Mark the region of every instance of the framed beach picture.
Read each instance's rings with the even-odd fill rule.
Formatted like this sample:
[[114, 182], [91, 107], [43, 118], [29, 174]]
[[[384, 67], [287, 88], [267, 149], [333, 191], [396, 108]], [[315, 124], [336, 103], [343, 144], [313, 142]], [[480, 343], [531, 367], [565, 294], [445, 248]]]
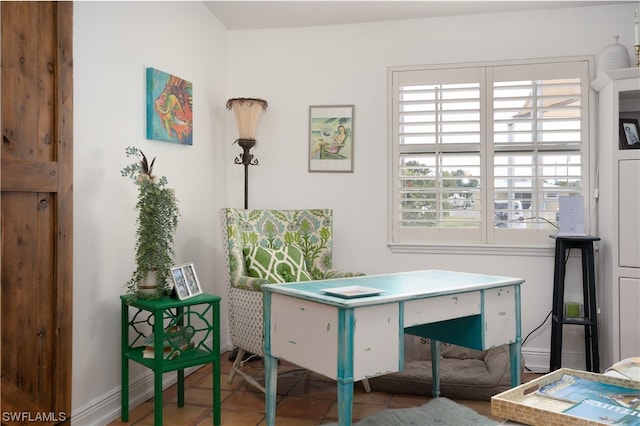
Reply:
[[153, 68], [146, 68], [146, 89], [147, 139], [164, 141], [187, 145], [193, 145], [193, 121], [192, 100], [193, 96], [192, 83], [183, 79]]
[[309, 172], [353, 172], [354, 128], [354, 105], [340, 105], [338, 106], [310, 106], [309, 115]]
[[622, 118], [619, 120], [620, 124], [619, 132], [620, 134], [620, 149], [640, 149], [640, 133], [638, 119]]
[[171, 268], [171, 274], [174, 284], [175, 293], [181, 301], [203, 293], [195, 269], [194, 264], [191, 262], [175, 266]]

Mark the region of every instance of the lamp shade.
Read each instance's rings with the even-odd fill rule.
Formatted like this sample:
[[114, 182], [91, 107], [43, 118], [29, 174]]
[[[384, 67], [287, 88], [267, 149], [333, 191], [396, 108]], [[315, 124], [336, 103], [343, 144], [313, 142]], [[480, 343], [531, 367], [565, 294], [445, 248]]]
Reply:
[[235, 98], [227, 100], [226, 108], [233, 111], [236, 119], [239, 135], [239, 139], [244, 139], [255, 140], [254, 135], [257, 124], [261, 111], [266, 110], [268, 104], [265, 100], [253, 98]]

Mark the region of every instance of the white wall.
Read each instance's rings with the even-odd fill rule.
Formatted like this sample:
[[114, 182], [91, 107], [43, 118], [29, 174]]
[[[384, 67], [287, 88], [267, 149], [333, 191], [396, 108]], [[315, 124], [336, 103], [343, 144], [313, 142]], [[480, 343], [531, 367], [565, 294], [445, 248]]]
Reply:
[[[524, 337], [542, 322], [550, 311], [553, 275], [553, 240], [549, 239], [549, 249], [542, 252], [516, 251], [464, 253], [448, 250], [440, 254], [393, 254], [387, 246], [388, 194], [388, 152], [387, 67], [392, 66], [471, 62], [569, 56], [595, 56], [618, 34], [622, 43], [632, 53], [634, 4], [497, 14], [310, 28], [229, 32], [229, 93], [265, 97], [271, 106], [259, 126], [257, 153], [261, 166], [252, 169], [250, 205], [255, 208], [306, 207], [332, 207], [335, 211], [335, 268], [377, 273], [427, 268], [440, 268], [521, 277], [526, 279], [522, 294], [523, 305], [522, 330]], [[308, 106], [355, 104], [355, 163], [353, 174], [308, 173]], [[548, 322], [527, 341], [523, 349], [528, 367], [543, 371], [547, 369], [550, 344], [550, 327]], [[566, 326], [563, 363], [569, 367], [584, 368], [583, 327]], [[574, 257], [569, 263], [567, 299], [581, 300], [579, 262]], [[228, 201], [237, 206], [241, 193], [240, 170], [230, 170], [227, 182]]]
[[[166, 175], [180, 198], [182, 215], [177, 237], [178, 261], [194, 261], [205, 290], [225, 296], [218, 212], [224, 206], [242, 207], [243, 168], [232, 164], [240, 149], [231, 143], [237, 136], [233, 115], [223, 109], [228, 97], [262, 97], [270, 103], [258, 126], [255, 153], [261, 164], [250, 169], [249, 208], [333, 207], [335, 216], [334, 265], [337, 269], [360, 270], [369, 274], [415, 269], [438, 268], [524, 277], [522, 322], [523, 336], [535, 328], [551, 309], [553, 263], [551, 246], [539, 255], [497, 254], [393, 254], [387, 246], [387, 66], [584, 55], [596, 55], [616, 33], [631, 52], [634, 4], [571, 9], [282, 30], [226, 31], [200, 2], [76, 2], [74, 23], [75, 105], [75, 227], [73, 416], [76, 424], [94, 423], [119, 415], [119, 297], [133, 267], [135, 187], [118, 173], [127, 162], [123, 148], [132, 144], [157, 157], [156, 172]], [[145, 140], [144, 68], [151, 66], [194, 82], [194, 145], [189, 147]], [[308, 173], [308, 107], [329, 104], [355, 104], [355, 173]], [[548, 368], [549, 322], [524, 345], [527, 366], [542, 370]], [[576, 332], [567, 331], [565, 353], [566, 365], [583, 369], [583, 347]], [[141, 400], [150, 395], [151, 384], [142, 369], [132, 369], [133, 396]], [[222, 327], [223, 347], [230, 345], [225, 309]]]
[[[227, 33], [217, 20], [201, 2], [75, 2], [74, 7], [74, 281], [73, 379], [72, 412], [75, 425], [98, 424], [106, 416], [118, 415], [120, 404], [120, 335], [119, 296], [133, 269], [133, 250], [136, 215], [133, 208], [137, 200], [137, 188], [129, 179], [121, 177], [120, 170], [133, 161], [124, 152], [126, 146], [137, 146], [149, 156], [157, 158], [153, 171], [167, 177], [179, 200], [181, 215], [176, 240], [177, 263], [193, 261], [205, 291], [223, 295], [225, 286], [221, 278], [222, 258], [220, 253], [218, 211], [225, 205], [226, 153], [225, 131], [227, 64]], [[194, 137], [192, 146], [147, 140], [145, 136], [145, 67], [153, 67], [188, 80], [193, 84]], [[150, 397], [149, 371], [131, 362], [130, 379], [132, 400], [137, 401]]]

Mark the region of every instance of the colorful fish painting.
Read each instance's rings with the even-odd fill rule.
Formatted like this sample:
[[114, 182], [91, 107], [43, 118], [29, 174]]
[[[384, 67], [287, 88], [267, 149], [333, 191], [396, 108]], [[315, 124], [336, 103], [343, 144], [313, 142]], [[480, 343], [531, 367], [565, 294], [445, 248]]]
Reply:
[[165, 141], [189, 145], [193, 145], [193, 112], [192, 107], [193, 95], [192, 84], [185, 80], [153, 68], [147, 68], [146, 72], [147, 82], [147, 138], [149, 139]]

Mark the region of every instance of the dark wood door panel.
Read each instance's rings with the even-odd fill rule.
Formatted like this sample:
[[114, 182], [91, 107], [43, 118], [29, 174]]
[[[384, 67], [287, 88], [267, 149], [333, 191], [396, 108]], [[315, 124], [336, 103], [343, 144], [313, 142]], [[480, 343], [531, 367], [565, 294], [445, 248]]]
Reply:
[[8, 159], [2, 159], [1, 166], [1, 187], [2, 191], [17, 191], [40, 192], [56, 192], [58, 185], [58, 162], [31, 161]]
[[73, 79], [72, 60], [72, 2], [1, 2], [2, 107], [1, 186], [0, 214], [2, 231], [0, 235], [2, 253], [0, 282], [1, 298], [1, 402], [3, 414], [2, 423], [17, 424], [5, 419], [4, 413], [29, 413], [29, 417], [17, 423], [25, 423], [44, 414], [46, 424], [70, 424], [71, 397], [72, 313], [72, 226], [73, 210], [72, 187], [72, 98]]
[[[2, 110], [3, 118], [2, 129], [3, 133], [2, 156], [14, 159], [45, 161], [55, 161], [55, 109], [57, 70], [56, 48], [57, 32], [57, 6], [55, 2], [31, 2], [26, 6], [20, 2], [2, 2], [2, 73]], [[5, 47], [10, 50], [5, 53]], [[10, 16], [11, 20], [4, 17]]]
[[55, 249], [54, 240], [51, 232], [42, 232], [55, 227], [55, 216], [50, 206], [51, 202], [49, 194], [14, 192], [2, 194], [2, 221], [3, 225], [2, 248], [2, 323], [2, 373], [3, 387], [7, 380], [21, 390], [23, 399], [30, 399], [35, 404], [49, 409], [53, 402], [53, 396], [50, 390], [54, 384], [50, 363], [54, 356], [55, 332], [55, 322], [51, 307], [55, 302], [53, 294], [55, 276], [51, 272], [56, 269], [51, 254]]

